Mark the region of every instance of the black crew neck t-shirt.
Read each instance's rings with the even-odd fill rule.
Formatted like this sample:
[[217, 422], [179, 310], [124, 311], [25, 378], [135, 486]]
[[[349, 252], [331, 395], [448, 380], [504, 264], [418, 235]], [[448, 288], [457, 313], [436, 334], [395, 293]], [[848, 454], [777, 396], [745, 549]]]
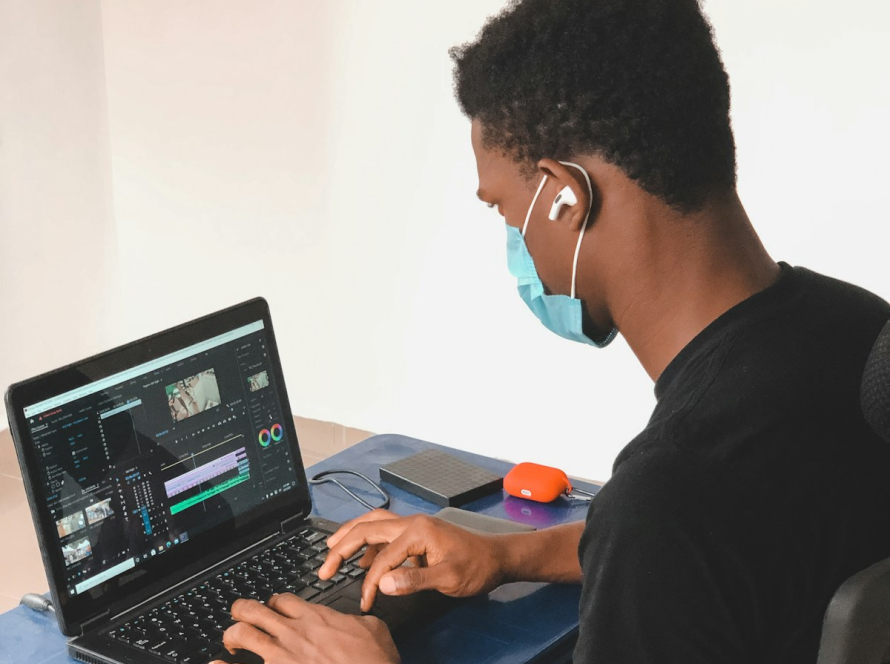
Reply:
[[574, 664], [742, 664], [812, 664], [816, 661], [823, 617], [834, 591], [850, 575], [890, 555], [890, 448], [864, 423], [859, 400], [861, 377], [871, 347], [890, 314], [890, 305], [866, 290], [782, 263], [777, 283], [730, 309], [699, 334], [673, 360], [655, 384], [657, 403], [647, 427], [617, 456], [612, 476], [592, 502], [579, 549], [583, 575], [579, 635]]

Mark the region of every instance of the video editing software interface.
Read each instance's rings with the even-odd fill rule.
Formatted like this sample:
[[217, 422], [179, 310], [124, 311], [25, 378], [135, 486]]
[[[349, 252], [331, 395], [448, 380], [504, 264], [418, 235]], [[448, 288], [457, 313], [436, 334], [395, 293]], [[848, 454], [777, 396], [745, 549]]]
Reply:
[[40, 480], [56, 527], [56, 543], [64, 560], [69, 596], [80, 594], [145, 562], [193, 540], [202, 533], [260, 504], [270, 496], [295, 488], [297, 480], [267, 347], [263, 321], [259, 321], [23, 409], [39, 463]]

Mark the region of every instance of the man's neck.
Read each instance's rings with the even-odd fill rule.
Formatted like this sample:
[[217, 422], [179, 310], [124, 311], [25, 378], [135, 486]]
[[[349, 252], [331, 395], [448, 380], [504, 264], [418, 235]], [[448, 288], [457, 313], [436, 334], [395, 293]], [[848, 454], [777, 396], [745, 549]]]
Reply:
[[646, 227], [633, 264], [640, 267], [624, 278], [610, 298], [616, 324], [648, 374], [655, 381], [680, 351], [712, 322], [731, 308], [774, 283], [781, 269], [769, 256], [753, 228], [738, 197], [734, 194], [694, 215], [665, 220], [663, 211], [653, 211], [652, 218], [644, 222]]

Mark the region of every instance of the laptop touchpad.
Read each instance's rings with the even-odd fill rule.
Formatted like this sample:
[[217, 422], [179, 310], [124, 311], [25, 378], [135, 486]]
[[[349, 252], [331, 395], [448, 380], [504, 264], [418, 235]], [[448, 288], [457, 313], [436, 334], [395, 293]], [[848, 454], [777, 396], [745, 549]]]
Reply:
[[345, 614], [358, 615], [362, 615], [358, 599], [345, 596], [340, 596], [327, 606]]

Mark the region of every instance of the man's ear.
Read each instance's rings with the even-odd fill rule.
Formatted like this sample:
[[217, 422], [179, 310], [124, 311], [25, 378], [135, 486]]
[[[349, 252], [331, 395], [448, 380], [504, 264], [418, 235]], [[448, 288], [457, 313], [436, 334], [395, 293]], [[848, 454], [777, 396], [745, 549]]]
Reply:
[[[569, 187], [574, 195], [577, 203], [571, 206], [563, 206], [559, 213], [558, 220], [563, 223], [568, 223], [571, 230], [580, 232], [583, 226], [589, 209], [592, 222], [595, 218], [596, 210], [584, 176], [579, 170], [571, 166], [567, 166], [555, 160], [548, 158], [543, 158], [537, 164], [540, 171], [555, 183], [557, 193], [565, 187]], [[597, 190], [595, 183], [591, 182], [595, 195]]]

